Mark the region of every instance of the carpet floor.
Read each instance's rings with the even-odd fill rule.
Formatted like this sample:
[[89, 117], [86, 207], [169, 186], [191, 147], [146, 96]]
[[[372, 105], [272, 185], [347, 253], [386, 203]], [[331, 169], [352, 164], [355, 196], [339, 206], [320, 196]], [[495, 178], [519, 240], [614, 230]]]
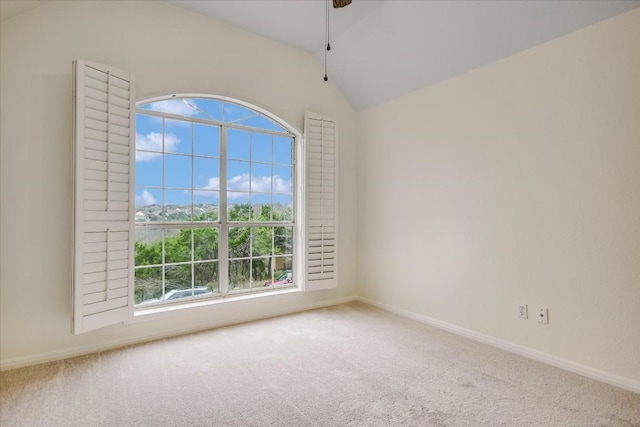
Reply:
[[430, 426], [640, 426], [640, 395], [580, 376], [357, 303], [352, 303], [248, 323], [0, 373], [0, 426]]

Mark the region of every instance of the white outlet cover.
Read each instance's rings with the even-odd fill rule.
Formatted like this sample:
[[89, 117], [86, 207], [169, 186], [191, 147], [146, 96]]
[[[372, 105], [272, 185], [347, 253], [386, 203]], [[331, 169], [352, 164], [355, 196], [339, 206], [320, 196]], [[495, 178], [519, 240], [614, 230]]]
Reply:
[[518, 312], [518, 317], [526, 319], [528, 318], [528, 305], [524, 304], [523, 306], [522, 304], [518, 306], [518, 309], [517, 314]]
[[548, 309], [544, 308], [540, 308], [538, 311], [538, 323], [546, 324], [550, 323], [548, 321]]

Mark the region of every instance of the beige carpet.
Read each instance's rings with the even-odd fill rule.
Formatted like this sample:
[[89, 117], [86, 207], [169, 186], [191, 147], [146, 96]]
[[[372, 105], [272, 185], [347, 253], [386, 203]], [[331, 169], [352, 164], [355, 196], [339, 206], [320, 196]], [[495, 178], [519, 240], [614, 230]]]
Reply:
[[640, 426], [640, 396], [408, 320], [372, 308], [360, 303], [354, 303], [230, 327], [78, 358], [0, 373], [0, 426], [18, 426], [463, 426]]

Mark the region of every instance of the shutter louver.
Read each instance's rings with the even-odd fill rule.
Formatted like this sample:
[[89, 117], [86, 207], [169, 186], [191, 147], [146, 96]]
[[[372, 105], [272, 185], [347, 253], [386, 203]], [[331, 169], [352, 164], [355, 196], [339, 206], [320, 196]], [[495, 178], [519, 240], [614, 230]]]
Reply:
[[305, 290], [317, 290], [333, 288], [337, 287], [338, 235], [337, 201], [338, 193], [337, 185], [338, 181], [338, 152], [337, 145], [338, 141], [337, 124], [334, 120], [312, 113], [307, 113], [305, 117], [304, 139], [306, 158], [306, 183], [305, 187], [306, 197], [306, 203], [305, 207], [306, 217], [305, 255], [306, 279]]
[[72, 333], [77, 334], [128, 320], [133, 311], [134, 231], [132, 198], [133, 192], [133, 167], [134, 103], [133, 84], [128, 73], [108, 66], [82, 61], [74, 61], [74, 241], [73, 274], [73, 312]]

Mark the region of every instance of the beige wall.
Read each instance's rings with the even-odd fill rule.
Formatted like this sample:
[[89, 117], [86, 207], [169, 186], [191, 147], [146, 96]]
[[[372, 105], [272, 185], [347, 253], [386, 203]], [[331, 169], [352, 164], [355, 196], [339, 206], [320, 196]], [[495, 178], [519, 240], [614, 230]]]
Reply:
[[[1, 135], [1, 167], [0, 364], [8, 365], [91, 350], [116, 343], [132, 342], [166, 333], [193, 329], [287, 312], [325, 303], [354, 294], [356, 275], [355, 113], [334, 85], [322, 82], [323, 70], [311, 55], [162, 2], [81, 1], [53, 2], [2, 22], [0, 42]], [[341, 128], [340, 199], [341, 253], [339, 290], [267, 297], [263, 300], [211, 306], [197, 311], [183, 311], [161, 320], [112, 327], [79, 336], [70, 335], [72, 172], [71, 63], [73, 59], [84, 59], [112, 65], [132, 72], [137, 77], [137, 99], [175, 92], [207, 93], [231, 96], [267, 109], [302, 130], [305, 109], [338, 119]]]
[[[637, 381], [640, 375], [640, 12], [636, 10], [431, 87], [423, 89], [358, 114], [359, 276], [362, 286], [358, 291], [368, 299]], [[550, 325], [539, 325], [533, 317], [536, 307], [548, 307]], [[529, 303], [530, 317], [527, 321], [515, 316], [518, 303]]]

